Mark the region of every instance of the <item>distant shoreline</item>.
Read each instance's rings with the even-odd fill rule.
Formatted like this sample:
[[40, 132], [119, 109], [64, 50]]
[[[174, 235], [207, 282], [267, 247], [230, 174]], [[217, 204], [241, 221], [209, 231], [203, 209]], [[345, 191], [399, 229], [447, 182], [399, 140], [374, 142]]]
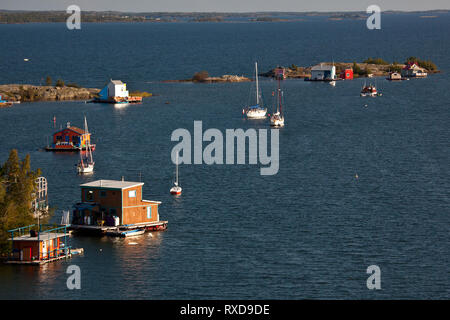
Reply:
[[[115, 23], [120, 22], [133, 23], [178, 23], [182, 22], [197, 23], [207, 22], [212, 23], [250, 23], [261, 22], [291, 22], [304, 21], [304, 17], [328, 17], [328, 20], [359, 20], [367, 17], [369, 15], [364, 11], [352, 11], [320, 12], [316, 11], [300, 12], [277, 12], [273, 11], [263, 12], [130, 12], [108, 11], [83, 11], [81, 17], [82, 23]], [[0, 9], [0, 24], [54, 23], [65, 23], [67, 19], [70, 15], [64, 11], [37, 11], [3, 10]], [[383, 11], [383, 14], [418, 14], [423, 15], [419, 18], [430, 17], [435, 18], [437, 14], [449, 14], [450, 10], [444, 9], [434, 9], [436, 10], [414, 11], [401, 11], [393, 10]]]

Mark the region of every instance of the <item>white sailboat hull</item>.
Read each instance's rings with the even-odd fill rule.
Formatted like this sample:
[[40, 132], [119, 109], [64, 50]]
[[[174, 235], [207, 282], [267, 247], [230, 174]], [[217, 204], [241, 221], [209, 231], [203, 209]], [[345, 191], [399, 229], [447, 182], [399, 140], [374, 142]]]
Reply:
[[85, 165], [79, 164], [77, 170], [78, 168], [78, 173], [90, 173], [94, 171], [94, 163], [93, 163]]
[[252, 119], [261, 119], [266, 118], [267, 114], [267, 109], [247, 109], [246, 114], [247, 118]]
[[279, 117], [277, 118], [271, 117], [270, 122], [271, 126], [279, 127], [284, 126], [284, 119], [283, 117]]
[[170, 193], [173, 195], [178, 195], [182, 193], [182, 188], [179, 186], [175, 186], [170, 189]]

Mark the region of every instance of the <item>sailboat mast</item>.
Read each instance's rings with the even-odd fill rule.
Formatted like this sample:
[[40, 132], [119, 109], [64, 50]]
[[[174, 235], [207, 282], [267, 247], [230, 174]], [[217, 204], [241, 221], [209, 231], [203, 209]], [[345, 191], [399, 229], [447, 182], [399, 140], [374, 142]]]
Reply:
[[278, 99], [277, 112], [280, 112], [281, 110], [281, 94], [280, 81], [281, 81], [279, 77], [278, 80]]
[[258, 75], [258, 71], [257, 62], [255, 62], [255, 67], [256, 83], [256, 102], [258, 106], [259, 104], [259, 92]]
[[87, 141], [87, 152], [89, 156], [91, 164], [93, 162], [92, 151], [90, 145], [90, 138], [88, 128], [86, 116], [84, 117], [85, 123], [84, 122], [85, 128], [85, 133], [89, 139]]
[[178, 154], [177, 152], [176, 165], [176, 185], [178, 185]]

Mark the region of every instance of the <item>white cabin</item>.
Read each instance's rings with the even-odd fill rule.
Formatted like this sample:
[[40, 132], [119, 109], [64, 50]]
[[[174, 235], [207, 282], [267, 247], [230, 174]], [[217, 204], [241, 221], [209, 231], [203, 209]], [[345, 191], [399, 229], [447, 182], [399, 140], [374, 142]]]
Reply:
[[335, 80], [336, 78], [336, 69], [334, 65], [329, 65], [321, 64], [319, 65], [313, 66], [311, 69], [311, 80]]
[[118, 97], [125, 98], [129, 96], [129, 93], [126, 87], [126, 84], [119, 80], [110, 80], [110, 81], [107, 86], [108, 88], [108, 97], [112, 98], [114, 97]]

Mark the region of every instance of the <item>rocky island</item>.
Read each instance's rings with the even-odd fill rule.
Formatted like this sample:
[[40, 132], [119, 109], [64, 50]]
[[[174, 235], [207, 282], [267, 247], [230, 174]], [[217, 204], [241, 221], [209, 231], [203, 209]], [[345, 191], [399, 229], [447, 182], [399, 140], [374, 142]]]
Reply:
[[[408, 57], [404, 63], [394, 62], [390, 63], [380, 58], [369, 58], [361, 62], [322, 62], [318, 64], [327, 65], [334, 65], [336, 69], [336, 74], [338, 78], [342, 71], [352, 68], [354, 73], [354, 77], [384, 77], [388, 76], [390, 72], [400, 72], [407, 65], [413, 62], [425, 69], [430, 74], [436, 73], [440, 72], [435, 64], [428, 60], [424, 60], [414, 57]], [[312, 66], [304, 67], [300, 67], [293, 64], [288, 67], [279, 66], [268, 71], [260, 74], [260, 76], [267, 77], [271, 77], [275, 78], [277, 73], [276, 73], [279, 68], [283, 69], [284, 78], [309, 78], [311, 75], [311, 70]]]
[[14, 102], [51, 101], [74, 100], [86, 100], [95, 98], [100, 90], [95, 88], [82, 88], [78, 86], [40, 86], [25, 84], [6, 84], [4, 85], [0, 85], [0, 95], [6, 100]]
[[162, 81], [167, 83], [172, 82], [191, 82], [206, 83], [227, 82], [245, 82], [252, 81], [252, 80], [248, 78], [243, 76], [233, 75], [224, 75], [220, 77], [210, 77], [207, 71], [201, 71], [196, 73], [195, 73], [193, 77], [189, 79], [179, 80], [170, 80]]

